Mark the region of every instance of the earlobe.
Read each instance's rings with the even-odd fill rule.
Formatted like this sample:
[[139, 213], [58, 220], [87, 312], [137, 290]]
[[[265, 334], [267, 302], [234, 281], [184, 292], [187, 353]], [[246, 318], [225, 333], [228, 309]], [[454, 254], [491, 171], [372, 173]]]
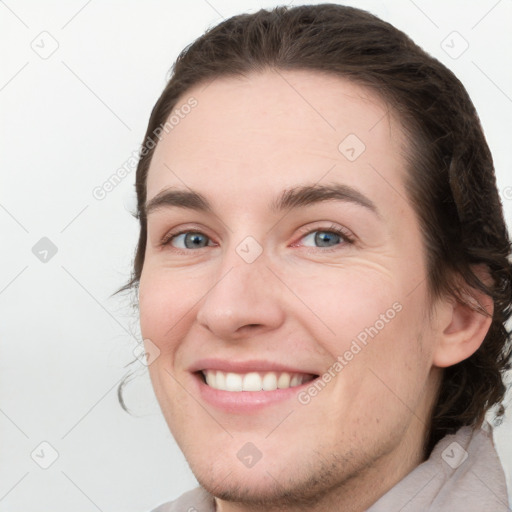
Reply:
[[[440, 367], [446, 367], [454, 365], [470, 357], [481, 345], [491, 325], [494, 308], [493, 301], [491, 297], [478, 290], [471, 288], [466, 296], [468, 304], [453, 300], [445, 305], [444, 325], [439, 325], [439, 338], [434, 352], [433, 365]], [[482, 308], [489, 314], [487, 316], [482, 312]]]

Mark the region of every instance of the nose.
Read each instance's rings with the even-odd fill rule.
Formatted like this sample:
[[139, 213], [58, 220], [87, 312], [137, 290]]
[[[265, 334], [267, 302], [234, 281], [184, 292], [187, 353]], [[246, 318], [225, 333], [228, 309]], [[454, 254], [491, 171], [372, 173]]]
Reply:
[[254, 262], [246, 262], [233, 250], [229, 258], [225, 258], [199, 307], [197, 314], [197, 322], [203, 327], [209, 330], [215, 337], [227, 341], [231, 340], [235, 341], [248, 336], [259, 335], [278, 328], [284, 321], [284, 286], [267, 265], [268, 261], [263, 252]]

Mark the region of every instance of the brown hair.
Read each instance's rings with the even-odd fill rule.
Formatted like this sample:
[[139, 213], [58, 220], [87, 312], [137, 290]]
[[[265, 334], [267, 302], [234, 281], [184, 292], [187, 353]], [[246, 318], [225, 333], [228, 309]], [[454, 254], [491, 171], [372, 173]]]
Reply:
[[[509, 258], [511, 246], [496, 185], [492, 158], [476, 111], [465, 88], [451, 71], [416, 45], [406, 34], [364, 10], [335, 4], [323, 4], [312, 6], [282, 7], [234, 16], [209, 29], [180, 53], [172, 69], [171, 77], [152, 111], [136, 171], [137, 217], [140, 222], [140, 233], [131, 280], [120, 291], [137, 288], [144, 262], [147, 232], [145, 211], [147, 175], [155, 145], [154, 137], [158, 135], [176, 106], [177, 100], [193, 86], [224, 76], [233, 76], [270, 69], [283, 70], [314, 70], [344, 77], [377, 93], [396, 113], [408, 137], [406, 190], [423, 229], [427, 263], [429, 295], [432, 301], [446, 293], [467, 304], [464, 288], [475, 287], [493, 298], [494, 304], [492, 324], [480, 348], [469, 358], [444, 370], [425, 445], [425, 459], [439, 439], [465, 425], [480, 427], [488, 409], [499, 403], [498, 418], [505, 412], [501, 403], [505, 395], [504, 373], [510, 368], [512, 349], [506, 323], [511, 313], [512, 293], [512, 270]], [[474, 273], [473, 264], [483, 264], [494, 281], [487, 285]], [[123, 382], [118, 389], [118, 396], [123, 407], [122, 392]], [[457, 285], [462, 278], [463, 286]]]

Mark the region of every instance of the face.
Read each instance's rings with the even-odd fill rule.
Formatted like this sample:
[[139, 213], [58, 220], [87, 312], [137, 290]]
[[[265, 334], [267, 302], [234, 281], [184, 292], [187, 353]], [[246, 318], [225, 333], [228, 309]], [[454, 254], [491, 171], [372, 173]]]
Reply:
[[[421, 462], [421, 447], [437, 381], [431, 363], [437, 332], [428, 317], [425, 258], [420, 228], [404, 188], [406, 140], [398, 122], [378, 96], [342, 78], [306, 71], [270, 71], [241, 78], [224, 78], [193, 88], [177, 102], [176, 109], [193, 97], [197, 103], [164, 135], [155, 150], [147, 179], [148, 239], [139, 291], [141, 331], [147, 343], [161, 351], [149, 368], [154, 390], [169, 427], [199, 482], [222, 500], [259, 503], [302, 502], [343, 489], [344, 496], [355, 494], [377, 476], [380, 487]], [[192, 191], [203, 197], [189, 197]]]

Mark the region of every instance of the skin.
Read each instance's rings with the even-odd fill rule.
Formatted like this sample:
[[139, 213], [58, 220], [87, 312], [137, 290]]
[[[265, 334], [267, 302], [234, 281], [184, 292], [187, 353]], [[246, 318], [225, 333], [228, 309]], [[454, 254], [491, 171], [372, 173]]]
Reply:
[[[428, 307], [424, 245], [419, 224], [404, 187], [406, 138], [399, 124], [383, 101], [371, 92], [342, 78], [309, 71], [265, 71], [238, 78], [223, 78], [192, 88], [176, 103], [179, 107], [192, 95], [199, 104], [157, 144], [146, 183], [148, 201], [170, 186], [200, 191], [214, 205], [215, 215], [173, 207], [156, 209], [148, 215], [148, 240], [139, 291], [141, 333], [161, 350], [158, 358], [149, 366], [152, 383], [167, 424], [200, 483], [215, 496], [217, 511], [363, 511], [424, 460], [423, 441], [443, 368], [469, 357], [480, 346], [491, 321], [447, 297]], [[203, 402], [188, 367], [199, 358], [214, 357], [233, 360], [262, 359], [283, 363], [321, 375], [350, 347], [353, 340], [397, 302], [402, 308], [306, 406], [295, 398], [267, 407], [255, 414], [233, 414]], [[358, 189], [376, 205], [379, 215], [353, 202], [330, 201], [274, 215], [267, 204], [285, 188], [316, 183], [342, 183]], [[201, 248], [186, 248], [183, 235], [164, 247], [160, 244], [166, 234], [188, 228], [206, 235]], [[349, 161], [337, 148], [346, 135], [355, 133], [367, 148], [355, 161]], [[257, 240], [263, 252], [253, 263], [246, 263], [235, 250], [247, 235]], [[328, 247], [315, 243], [315, 233], [324, 234], [333, 225], [349, 230], [355, 242], [335, 237]], [[246, 442], [254, 443], [263, 457], [249, 469], [236, 456]]]

